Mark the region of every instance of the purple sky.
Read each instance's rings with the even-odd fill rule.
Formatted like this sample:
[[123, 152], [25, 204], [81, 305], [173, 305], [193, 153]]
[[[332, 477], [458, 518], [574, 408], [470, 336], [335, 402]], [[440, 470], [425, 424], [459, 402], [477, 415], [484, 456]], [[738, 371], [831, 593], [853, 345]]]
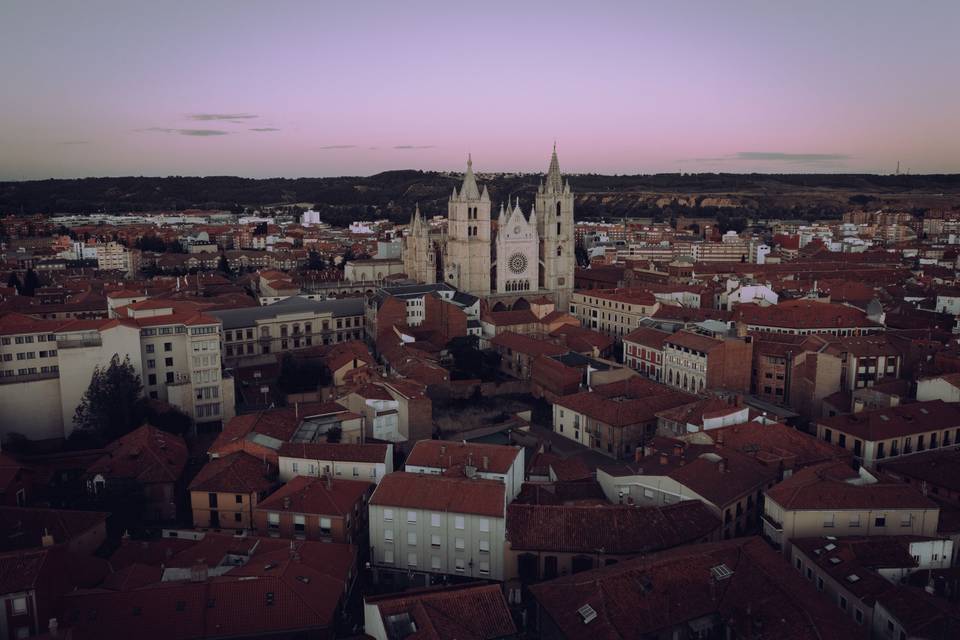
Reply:
[[564, 171], [628, 173], [715, 171], [893, 171], [898, 160], [913, 172], [960, 172], [960, 1], [901, 1], [615, 2], [336, 2], [138, 2], [132, 1], [38, 2], [11, 0], [0, 5], [0, 179], [118, 175], [170, 175], [319, 176], [365, 174], [400, 168], [461, 170], [470, 151], [476, 170], [544, 170], [555, 138]]

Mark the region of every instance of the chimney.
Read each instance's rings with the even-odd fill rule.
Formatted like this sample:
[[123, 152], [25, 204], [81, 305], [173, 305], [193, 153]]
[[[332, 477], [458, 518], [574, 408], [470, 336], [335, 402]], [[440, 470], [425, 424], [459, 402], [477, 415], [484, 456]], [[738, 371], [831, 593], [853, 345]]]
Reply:
[[659, 461], [661, 465], [667, 465], [669, 461], [667, 453], [663, 452], [661, 453], [660, 454]]
[[725, 473], [729, 471], [727, 458], [724, 457], [719, 460], [718, 465], [718, 471], [721, 473]]
[[724, 440], [723, 431], [722, 428], [716, 436], [716, 440], [715, 441], [716, 445], [722, 447], [724, 444]]
[[635, 449], [635, 462], [639, 462], [643, 460], [644, 456], [644, 446], [640, 446]]
[[58, 637], [58, 622], [57, 618], [49, 618], [48, 629], [50, 637]]
[[483, 456], [482, 459], [482, 467], [484, 471], [487, 471], [489, 467], [489, 457], [487, 456]]
[[286, 510], [290, 508], [291, 504], [291, 500], [289, 496], [285, 496], [283, 499], [283, 509]]
[[325, 479], [326, 477], [326, 487], [328, 491], [333, 489], [332, 488], [332, 478], [331, 474], [326, 474]]
[[673, 454], [676, 456], [682, 456], [683, 454], [684, 447], [682, 443], [678, 442], [674, 444], [673, 450]]
[[853, 402], [853, 407], [852, 409], [854, 414], [862, 412], [864, 410], [865, 406], [863, 399], [859, 398], [855, 398]]
[[42, 547], [52, 547], [55, 543], [54, 537], [45, 527], [44, 533], [41, 539]]

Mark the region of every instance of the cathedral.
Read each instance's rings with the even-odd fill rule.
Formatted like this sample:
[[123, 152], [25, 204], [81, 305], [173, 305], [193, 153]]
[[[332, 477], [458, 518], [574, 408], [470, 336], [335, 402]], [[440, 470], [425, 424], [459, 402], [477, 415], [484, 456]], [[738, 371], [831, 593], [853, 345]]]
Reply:
[[521, 209], [519, 201], [501, 203], [495, 225], [491, 213], [491, 198], [485, 185], [481, 191], [475, 176], [470, 158], [459, 192], [455, 187], [449, 199], [446, 229], [433, 229], [416, 208], [404, 243], [403, 256], [405, 271], [410, 278], [429, 284], [444, 282], [460, 290], [508, 307], [522, 297], [528, 300], [545, 295], [553, 299], [559, 310], [568, 308], [573, 289], [575, 260], [574, 241], [574, 197], [569, 185], [561, 175], [555, 146], [546, 177], [539, 187], [529, 216]]

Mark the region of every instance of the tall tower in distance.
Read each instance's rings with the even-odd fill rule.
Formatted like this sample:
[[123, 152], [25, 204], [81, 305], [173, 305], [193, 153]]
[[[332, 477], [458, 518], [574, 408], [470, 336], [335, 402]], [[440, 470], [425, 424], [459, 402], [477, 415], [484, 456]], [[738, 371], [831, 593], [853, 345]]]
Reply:
[[546, 179], [538, 188], [535, 207], [537, 216], [537, 226], [540, 239], [540, 256], [542, 263], [540, 288], [554, 293], [557, 310], [568, 311], [573, 290], [575, 261], [574, 228], [574, 197], [568, 182], [564, 182], [560, 172], [555, 143]]
[[491, 294], [491, 205], [489, 193], [486, 187], [480, 193], [472, 167], [472, 159], [468, 155], [467, 168], [459, 193], [455, 187], [448, 203], [448, 236], [444, 266], [444, 282], [478, 297]]

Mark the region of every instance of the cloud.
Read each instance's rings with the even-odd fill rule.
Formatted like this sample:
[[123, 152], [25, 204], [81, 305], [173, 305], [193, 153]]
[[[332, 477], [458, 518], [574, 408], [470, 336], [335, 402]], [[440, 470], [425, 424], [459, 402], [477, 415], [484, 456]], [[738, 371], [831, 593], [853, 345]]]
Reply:
[[328, 145], [319, 147], [320, 150], [329, 150], [344, 149], [348, 149], [355, 148], [357, 145], [347, 144], [341, 144], [337, 145]]
[[255, 114], [239, 113], [230, 113], [226, 114], [216, 113], [198, 113], [194, 114], [189, 114], [187, 118], [197, 121], [217, 121], [224, 120], [238, 122], [242, 123], [243, 120], [258, 118], [259, 116]]
[[166, 133], [170, 133], [188, 136], [201, 137], [229, 135], [228, 131], [209, 129], [185, 129], [169, 128], [151, 127], [153, 128], [143, 129], [139, 131], [145, 131]]
[[734, 158], [738, 160], [757, 161], [775, 161], [786, 162], [813, 163], [829, 161], [847, 160], [851, 158], [848, 154], [821, 153], [803, 154], [776, 152], [738, 152]]
[[280, 131], [280, 129], [279, 128], [269, 127], [262, 127], [258, 128], [253, 128], [249, 129], [250, 131], [259, 132], [271, 132]]
[[68, 141], [61, 141], [56, 144], [63, 145], [81, 145], [90, 144], [92, 141], [84, 140], [72, 140]]
[[435, 145], [398, 145], [393, 147], [393, 149], [400, 150], [409, 150], [428, 149], [435, 148]]

